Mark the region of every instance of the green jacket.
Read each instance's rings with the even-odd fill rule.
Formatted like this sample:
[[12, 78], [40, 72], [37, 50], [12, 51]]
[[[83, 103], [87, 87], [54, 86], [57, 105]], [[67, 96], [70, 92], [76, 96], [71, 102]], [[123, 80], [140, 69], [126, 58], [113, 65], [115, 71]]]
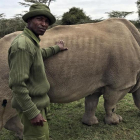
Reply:
[[21, 111], [29, 118], [27, 119], [31, 119], [33, 118], [39, 114], [41, 109], [46, 107], [49, 106], [50, 102], [49, 98], [47, 94], [50, 88], [50, 85], [48, 81], [46, 76], [45, 71], [43, 60], [43, 58], [47, 58], [59, 52], [60, 50], [58, 46], [55, 46], [44, 49], [40, 49], [39, 44], [40, 39], [36, 37], [34, 33], [29, 30], [29, 29], [25, 28], [23, 32], [15, 38], [11, 45], [11, 46], [8, 53], [8, 61], [10, 70], [9, 77], [9, 87], [11, 88], [13, 96], [12, 101], [12, 107], [18, 109], [16, 110]]

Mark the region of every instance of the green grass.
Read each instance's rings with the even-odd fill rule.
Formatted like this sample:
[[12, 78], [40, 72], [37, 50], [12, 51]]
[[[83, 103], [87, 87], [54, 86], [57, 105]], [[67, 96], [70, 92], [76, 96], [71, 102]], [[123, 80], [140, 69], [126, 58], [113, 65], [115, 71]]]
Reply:
[[[50, 140], [140, 140], [140, 115], [139, 111], [135, 106], [133, 102], [132, 95], [130, 94], [126, 94], [128, 95], [117, 104], [117, 109], [116, 113], [122, 116], [123, 120], [120, 124], [116, 125], [110, 125], [104, 124], [103, 118], [104, 120], [105, 113], [103, 105], [103, 98], [101, 97], [97, 108], [96, 115], [99, 121], [99, 124], [91, 126], [87, 126], [83, 124], [82, 124], [81, 120], [84, 112], [84, 99], [67, 104], [51, 104], [51, 107], [52, 119], [48, 121], [50, 129]], [[0, 132], [0, 140], [18, 140], [14, 135], [14, 133], [4, 129]]]

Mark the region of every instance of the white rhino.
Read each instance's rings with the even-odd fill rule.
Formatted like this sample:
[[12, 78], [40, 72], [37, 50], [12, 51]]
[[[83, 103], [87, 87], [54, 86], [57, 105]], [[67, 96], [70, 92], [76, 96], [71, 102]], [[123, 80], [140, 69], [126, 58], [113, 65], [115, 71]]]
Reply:
[[[106, 113], [105, 118], [105, 122], [108, 124], [115, 124], [119, 123], [123, 118], [114, 112], [117, 102], [125, 96], [128, 92], [133, 94], [134, 101], [137, 107], [140, 109], [140, 40], [140, 34], [138, 30], [128, 21], [124, 19], [109, 19], [98, 23], [94, 23], [68, 26], [69, 25], [62, 25], [49, 29], [41, 39], [40, 45], [44, 47], [52, 46], [57, 40], [64, 40], [66, 46], [70, 50], [63, 52], [61, 52], [54, 56], [47, 59], [44, 62], [47, 76], [51, 86], [51, 88], [48, 94], [50, 98], [52, 103], [68, 103], [85, 97], [85, 113], [83, 117], [82, 122], [88, 125], [96, 124], [98, 121], [95, 115], [95, 112], [98, 102], [100, 96], [103, 95], [104, 99], [104, 105]], [[7, 61], [8, 49], [12, 41], [16, 35], [21, 32], [16, 32], [3, 37], [0, 41], [0, 48], [1, 46], [0, 55], [0, 106], [0, 129], [4, 126], [8, 129], [16, 132], [20, 137], [22, 133], [22, 127], [15, 110], [11, 108], [10, 101], [12, 96], [9, 88], [8, 87], [8, 73], [9, 71]], [[6, 107], [3, 107], [2, 104], [4, 105], [5, 101], [7, 101]]]

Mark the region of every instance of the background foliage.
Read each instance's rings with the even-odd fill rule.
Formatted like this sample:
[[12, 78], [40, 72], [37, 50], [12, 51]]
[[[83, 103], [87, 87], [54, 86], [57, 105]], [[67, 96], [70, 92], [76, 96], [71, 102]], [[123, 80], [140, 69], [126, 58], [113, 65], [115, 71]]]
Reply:
[[0, 20], [0, 38], [8, 34], [16, 31], [20, 31], [24, 29], [25, 25], [25, 22], [20, 18], [22, 17], [14, 17], [16, 18], [8, 19], [3, 19], [5, 18], [1, 19]]
[[62, 24], [66, 25], [70, 25], [83, 23], [87, 23], [91, 21], [90, 17], [88, 15], [87, 17], [85, 13], [82, 9], [74, 7], [72, 8], [67, 12], [63, 14], [62, 19]]
[[[83, 9], [82, 9], [75, 7], [71, 7], [68, 12], [64, 13], [61, 18], [57, 18], [57, 19], [56, 23], [52, 26], [50, 27], [56, 26], [62, 24], [66, 25], [81, 24], [94, 22], [98, 22], [103, 20], [103, 18], [102, 17], [98, 19], [91, 19], [90, 16], [86, 15]], [[22, 15], [24, 14], [20, 14], [20, 13], [16, 15], [12, 18], [10, 19], [6, 19], [4, 13], [0, 13], [0, 38], [10, 33], [17, 31], [22, 31], [24, 28], [26, 24], [22, 19]], [[106, 12], [106, 15], [107, 13], [109, 18], [115, 17], [118, 18], [125, 18], [129, 15], [133, 13], [133, 11], [128, 12], [124, 11], [112, 11], [110, 12]], [[38, 3], [38, 2], [46, 4], [46, 5], [50, 6], [51, 2], [53, 2], [56, 0], [24, 0], [24, 2], [19, 2], [19, 4], [27, 7], [34, 3]], [[136, 5], [138, 9], [138, 15], [139, 19], [136, 21], [130, 21], [138, 28], [140, 28], [140, 0], [137, 0], [136, 3]], [[27, 12], [28, 11], [24, 11], [23, 13]]]
[[50, 3], [56, 0], [24, 0], [24, 2], [19, 2], [19, 4], [24, 6], [27, 7], [34, 3], [42, 3], [47, 5], [50, 6]]
[[110, 12], [105, 12], [107, 13], [109, 18], [124, 18], [129, 15], [133, 13], [133, 10], [132, 12], [118, 11], [114, 11]]

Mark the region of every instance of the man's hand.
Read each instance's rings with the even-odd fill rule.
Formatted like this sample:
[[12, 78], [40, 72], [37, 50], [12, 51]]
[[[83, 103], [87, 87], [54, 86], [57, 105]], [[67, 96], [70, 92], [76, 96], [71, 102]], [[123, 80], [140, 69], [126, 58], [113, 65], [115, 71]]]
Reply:
[[30, 120], [31, 123], [36, 126], [43, 126], [43, 122], [46, 122], [48, 120], [45, 120], [41, 114], [38, 114], [36, 117]]
[[61, 51], [69, 50], [67, 49], [69, 48], [65, 48], [64, 45], [64, 41], [62, 40], [59, 41], [58, 42], [57, 40], [56, 45], [58, 45]]

